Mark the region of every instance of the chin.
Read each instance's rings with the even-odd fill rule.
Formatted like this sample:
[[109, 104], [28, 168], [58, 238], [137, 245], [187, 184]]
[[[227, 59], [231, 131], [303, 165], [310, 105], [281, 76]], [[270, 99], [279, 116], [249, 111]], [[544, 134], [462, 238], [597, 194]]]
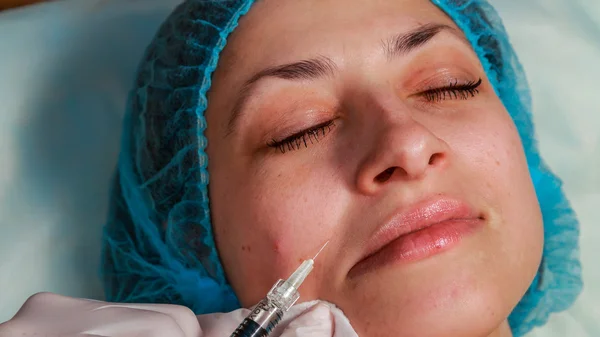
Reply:
[[448, 254], [406, 266], [392, 266], [375, 271], [356, 280], [344, 293], [345, 300], [337, 305], [342, 308], [361, 337], [443, 337], [453, 336], [468, 337], [487, 337], [502, 325], [519, 299], [520, 291], [514, 288], [514, 282], [505, 282], [510, 276], [496, 271], [504, 268], [490, 268], [491, 260], [474, 254], [464, 255], [457, 250], [456, 254]]
[[497, 294], [490, 294], [484, 289], [475, 289], [467, 290], [462, 287], [447, 287], [443, 289], [432, 290], [432, 294], [423, 296], [412, 296], [404, 294], [398, 294], [396, 301], [393, 296], [374, 298], [357, 308], [342, 307], [360, 337], [446, 337], [450, 336], [471, 337], [486, 337], [499, 328], [506, 320], [511, 310], [510, 306], [505, 305], [502, 298]]

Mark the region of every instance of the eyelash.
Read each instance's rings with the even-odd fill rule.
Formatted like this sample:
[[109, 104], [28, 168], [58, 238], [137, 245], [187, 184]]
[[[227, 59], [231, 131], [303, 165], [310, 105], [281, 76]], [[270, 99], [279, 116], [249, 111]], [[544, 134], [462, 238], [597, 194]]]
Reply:
[[319, 140], [327, 134], [334, 126], [334, 120], [330, 120], [330, 121], [320, 124], [303, 131], [301, 131], [284, 139], [280, 141], [273, 140], [267, 144], [269, 145], [267, 146], [278, 149], [281, 153], [285, 153], [287, 151], [299, 150], [302, 146], [307, 147], [315, 142], [319, 142]]
[[421, 94], [429, 102], [435, 102], [437, 103], [449, 99], [456, 99], [465, 100], [474, 96], [479, 93], [479, 87], [482, 83], [481, 77], [478, 81], [474, 81], [463, 84], [458, 84], [458, 80], [445, 87], [430, 89], [426, 91]]
[[[335, 124], [333, 119], [297, 133], [279, 141], [273, 139], [267, 144], [269, 147], [278, 149], [282, 154], [288, 151], [299, 150], [303, 145], [306, 149], [309, 144], [313, 144], [318, 141], [328, 133]], [[451, 99], [457, 99], [464, 100], [473, 97], [479, 93], [479, 86], [483, 83], [481, 78], [477, 81], [468, 82], [464, 84], [460, 84], [456, 81], [445, 87], [430, 89], [425, 91], [420, 94], [429, 102], [433, 102], [438, 103], [444, 100]]]

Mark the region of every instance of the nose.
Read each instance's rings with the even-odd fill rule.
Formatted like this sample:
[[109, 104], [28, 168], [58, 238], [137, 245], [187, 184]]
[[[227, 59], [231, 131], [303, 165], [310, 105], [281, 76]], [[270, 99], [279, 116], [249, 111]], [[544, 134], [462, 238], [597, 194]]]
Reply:
[[407, 181], [424, 179], [429, 172], [446, 165], [448, 158], [447, 144], [433, 133], [425, 126], [410, 118], [408, 120], [392, 122], [374, 136], [373, 146], [359, 166], [356, 185], [361, 193], [369, 195], [375, 194], [387, 185], [395, 181]]

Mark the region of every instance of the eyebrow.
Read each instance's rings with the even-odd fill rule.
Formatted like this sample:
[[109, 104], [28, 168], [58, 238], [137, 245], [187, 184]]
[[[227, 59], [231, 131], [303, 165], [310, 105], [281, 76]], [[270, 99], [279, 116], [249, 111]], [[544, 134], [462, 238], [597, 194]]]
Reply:
[[442, 24], [432, 24], [423, 25], [407, 33], [397, 35], [383, 42], [383, 47], [389, 59], [407, 54], [412, 51], [424, 45], [428, 42], [440, 32], [445, 30], [453, 33], [463, 40], [465, 39], [456, 29], [448, 25]]
[[[320, 57], [267, 68], [262, 70], [251, 77], [242, 87], [228, 123], [226, 137], [235, 131], [237, 122], [241, 116], [245, 105], [251, 95], [254, 84], [262, 79], [270, 77], [278, 78], [288, 80], [314, 80], [328, 76], [332, 76], [337, 70], [337, 65], [329, 58], [321, 55]], [[388, 60], [405, 55], [427, 43], [441, 31], [449, 31], [463, 40], [465, 39], [458, 30], [446, 24], [432, 24], [423, 25], [409, 32], [397, 35], [387, 40], [384, 40], [382, 45]]]

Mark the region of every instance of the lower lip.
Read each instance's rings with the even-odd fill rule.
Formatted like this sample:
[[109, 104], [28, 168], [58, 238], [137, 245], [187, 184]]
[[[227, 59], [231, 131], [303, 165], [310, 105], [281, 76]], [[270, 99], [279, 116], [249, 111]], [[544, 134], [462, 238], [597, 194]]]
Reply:
[[472, 233], [483, 224], [483, 219], [477, 218], [472, 218], [468, 219], [456, 219], [444, 221], [400, 237], [391, 242], [375, 253], [364, 259], [354, 266], [349, 274], [355, 275], [362, 274], [371, 270], [376, 269], [388, 264], [398, 262], [412, 262], [426, 258], [443, 252], [455, 246], [466, 236]]

